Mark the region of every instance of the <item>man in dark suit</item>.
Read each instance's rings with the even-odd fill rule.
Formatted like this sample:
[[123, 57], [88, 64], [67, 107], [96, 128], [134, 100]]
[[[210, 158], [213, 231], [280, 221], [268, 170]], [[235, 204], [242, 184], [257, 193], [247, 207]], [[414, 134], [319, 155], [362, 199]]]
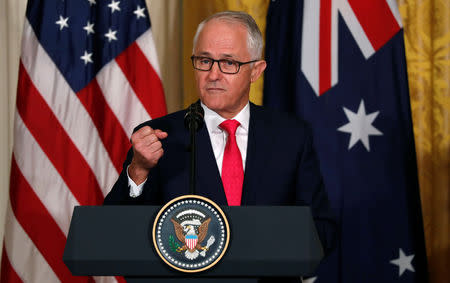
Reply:
[[[318, 232], [326, 253], [332, 249], [335, 235], [335, 226], [313, 147], [311, 131], [305, 123], [293, 116], [270, 111], [249, 102], [250, 84], [258, 79], [266, 67], [266, 62], [260, 59], [263, 45], [261, 33], [253, 19], [248, 14], [239, 12], [223, 12], [210, 17], [201, 23], [194, 38], [194, 46], [192, 59], [200, 101], [205, 113], [205, 124], [197, 134], [197, 193], [210, 199], [221, 205], [307, 205], [311, 207]], [[146, 122], [137, 127], [131, 138], [132, 145], [118, 180], [105, 200], [105, 204], [148, 204], [161, 205], [178, 196], [189, 194], [189, 174], [190, 170], [189, 133], [184, 127], [183, 119], [186, 111], [184, 110]]]

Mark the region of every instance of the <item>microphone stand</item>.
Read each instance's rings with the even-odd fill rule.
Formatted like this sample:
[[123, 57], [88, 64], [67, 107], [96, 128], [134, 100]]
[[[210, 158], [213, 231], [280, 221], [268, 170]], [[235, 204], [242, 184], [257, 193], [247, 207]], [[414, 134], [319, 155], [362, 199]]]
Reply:
[[190, 157], [191, 161], [190, 180], [190, 194], [195, 196], [196, 180], [196, 132], [202, 127], [204, 119], [204, 112], [201, 106], [199, 100], [189, 106], [184, 119], [185, 125], [189, 130], [190, 134], [190, 150], [191, 152]]
[[196, 167], [196, 133], [197, 129], [195, 119], [191, 119], [189, 124], [190, 132], [190, 147], [191, 149], [190, 154], [191, 160], [190, 181], [190, 193], [191, 195], [195, 195], [195, 189], [196, 185], [195, 183], [196, 177], [195, 179]]

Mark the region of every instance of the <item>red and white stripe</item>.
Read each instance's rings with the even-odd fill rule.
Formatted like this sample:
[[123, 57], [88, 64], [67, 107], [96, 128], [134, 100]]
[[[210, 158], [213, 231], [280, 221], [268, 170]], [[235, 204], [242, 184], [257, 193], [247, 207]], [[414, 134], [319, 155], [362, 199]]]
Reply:
[[195, 248], [197, 244], [198, 239], [196, 238], [187, 238], [186, 240], [186, 244], [189, 249], [191, 250]]
[[130, 145], [129, 140], [133, 128], [140, 123], [167, 113], [151, 29], [147, 31], [114, 60], [108, 63], [91, 83], [79, 92], [75, 94], [37, 39], [28, 21], [26, 19], [23, 33], [14, 134], [14, 145], [11, 170], [10, 199], [8, 204], [0, 282], [123, 282], [123, 278], [105, 277], [73, 277], [62, 261], [62, 257], [74, 205], [100, 205], [117, 178]]
[[302, 56], [301, 69], [318, 97], [338, 83], [338, 12], [342, 17], [345, 23], [366, 59], [370, 57], [394, 36], [402, 26], [399, 11], [395, 0], [370, 0], [366, 1], [354, 0], [305, 0], [303, 12], [302, 45], [301, 58]]

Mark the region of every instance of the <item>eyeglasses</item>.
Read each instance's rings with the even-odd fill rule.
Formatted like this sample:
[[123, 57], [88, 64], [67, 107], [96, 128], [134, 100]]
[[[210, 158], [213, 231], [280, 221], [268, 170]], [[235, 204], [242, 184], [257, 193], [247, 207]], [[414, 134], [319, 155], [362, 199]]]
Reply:
[[222, 59], [216, 60], [211, 58], [198, 56], [191, 56], [192, 63], [194, 69], [202, 71], [210, 71], [215, 62], [218, 62], [218, 65], [221, 72], [227, 74], [235, 74], [239, 72], [240, 68], [240, 66], [247, 64], [252, 63], [259, 61], [260, 60], [254, 60], [246, 62], [241, 62], [233, 60], [227, 59]]

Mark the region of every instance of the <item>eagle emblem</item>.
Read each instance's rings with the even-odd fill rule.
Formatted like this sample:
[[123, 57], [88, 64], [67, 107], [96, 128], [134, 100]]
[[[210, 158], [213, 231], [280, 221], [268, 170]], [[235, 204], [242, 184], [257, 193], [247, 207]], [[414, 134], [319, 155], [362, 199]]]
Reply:
[[200, 213], [196, 211], [192, 211], [190, 215], [195, 216], [189, 220], [179, 223], [173, 218], [170, 219], [173, 224], [176, 236], [178, 241], [182, 243], [182, 246], [178, 245], [174, 241], [173, 237], [169, 237], [170, 245], [176, 252], [184, 252], [185, 257], [191, 260], [195, 259], [200, 255], [204, 257], [209, 249], [209, 247], [213, 244], [215, 240], [214, 236], [210, 236], [205, 246], [201, 245], [205, 239], [207, 235], [208, 231], [208, 226], [212, 218], [207, 219], [202, 222], [198, 219], [194, 217], [196, 216], [195, 212]]
[[152, 237], [153, 242], [156, 252], [166, 264], [175, 269], [184, 272], [200, 272], [209, 269], [220, 261], [227, 249], [230, 238], [230, 231], [228, 222], [226, 216], [217, 204], [204, 197], [196, 195], [185, 195], [173, 199], [163, 206], [156, 216], [153, 222]]

